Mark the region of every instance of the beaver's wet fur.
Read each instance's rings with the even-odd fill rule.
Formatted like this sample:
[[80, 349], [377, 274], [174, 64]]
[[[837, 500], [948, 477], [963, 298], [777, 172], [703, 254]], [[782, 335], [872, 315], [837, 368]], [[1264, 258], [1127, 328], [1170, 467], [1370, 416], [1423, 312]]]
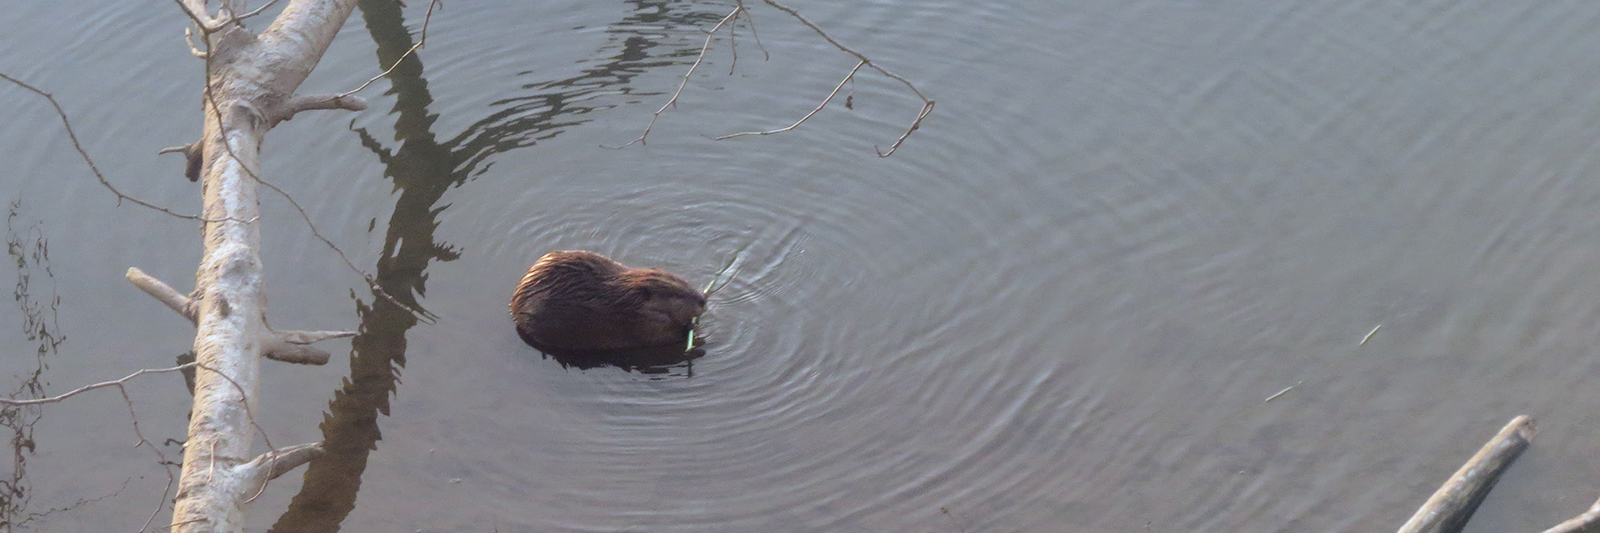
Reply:
[[685, 344], [694, 319], [705, 311], [706, 299], [683, 279], [660, 269], [631, 268], [602, 255], [586, 251], [559, 251], [545, 254], [532, 265], [516, 289], [510, 303], [510, 311], [520, 337], [528, 344], [546, 352], [582, 353]]

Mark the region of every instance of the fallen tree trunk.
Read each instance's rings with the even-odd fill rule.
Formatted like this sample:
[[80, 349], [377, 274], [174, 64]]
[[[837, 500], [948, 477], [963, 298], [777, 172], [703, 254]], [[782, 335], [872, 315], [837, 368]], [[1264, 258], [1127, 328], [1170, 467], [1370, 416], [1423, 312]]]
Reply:
[[[1459, 533], [1491, 490], [1501, 474], [1510, 466], [1530, 444], [1535, 434], [1535, 423], [1531, 417], [1524, 415], [1515, 418], [1489, 441], [1431, 496], [1423, 506], [1400, 528], [1399, 533]], [[1544, 531], [1544, 533], [1600, 533], [1600, 501], [1596, 501], [1586, 512]]]
[[1516, 417], [1485, 445], [1429, 498], [1425, 504], [1399, 529], [1399, 533], [1456, 533], [1460, 531], [1493, 487], [1498, 478], [1529, 445], [1535, 433], [1535, 425], [1532, 418], [1525, 415]]
[[260, 148], [266, 132], [301, 111], [316, 109], [363, 109], [363, 103], [346, 95], [296, 95], [296, 91], [315, 66], [356, 4], [356, 0], [292, 0], [266, 31], [255, 36], [242, 21], [250, 15], [243, 0], [224, 0], [214, 13], [207, 12], [205, 0], [176, 0], [200, 31], [206, 50], [192, 50], [205, 59], [207, 83], [203, 97], [204, 135], [184, 152], [198, 160], [203, 195], [203, 254], [192, 294], [186, 295], [135, 269], [129, 269], [129, 280], [197, 325], [194, 347], [197, 363], [194, 399], [171, 524], [173, 531], [244, 531], [244, 506], [263, 490], [267, 481], [321, 454], [320, 442], [274, 449], [253, 457], [250, 449], [258, 427], [253, 414], [261, 357], [318, 365], [327, 361], [328, 353], [307, 345], [318, 340], [351, 335], [344, 332], [278, 332], [269, 326], [265, 316], [259, 222]]

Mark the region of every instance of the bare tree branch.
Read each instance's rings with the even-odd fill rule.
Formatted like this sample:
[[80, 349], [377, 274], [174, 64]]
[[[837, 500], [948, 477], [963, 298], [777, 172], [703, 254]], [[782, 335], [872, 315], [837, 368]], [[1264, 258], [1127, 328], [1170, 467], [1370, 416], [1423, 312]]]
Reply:
[[[269, 331], [263, 341], [263, 355], [271, 359], [290, 363], [320, 365], [325, 364], [332, 357], [327, 351], [308, 346], [315, 342], [336, 338], [352, 337], [357, 333], [348, 331]], [[129, 268], [126, 278], [137, 287], [194, 323], [198, 322], [198, 307], [193, 298], [178, 291], [167, 284], [137, 268]]]
[[[840, 84], [815, 108], [790, 126], [771, 130], [738, 132], [713, 138], [721, 140], [744, 136], [761, 136], [791, 131], [821, 111], [855, 75], [863, 67], [867, 67], [903, 84], [924, 103], [914, 120], [886, 151], [874, 145], [875, 151], [879, 157], [888, 157], [898, 150], [907, 138], [920, 127], [921, 123], [934, 109], [935, 101], [927, 97], [909, 80], [880, 66], [864, 54], [844, 45], [794, 9], [773, 0], [760, 1], [790, 15], [812, 30], [836, 48], [857, 58], [858, 62]], [[601, 146], [618, 149], [635, 144], [646, 144], [646, 140], [659, 116], [670, 107], [674, 107], [691, 76], [703, 61], [717, 30], [730, 21], [734, 22], [730, 27], [730, 40], [733, 58], [729, 73], [733, 74], [737, 61], [737, 48], [734, 42], [738, 17], [742, 15], [749, 19], [752, 36], [765, 54], [767, 50], [761, 45], [754, 21], [742, 0], [738, 0], [736, 7], [709, 31], [699, 54], [684, 76], [679, 86], [668, 101], [654, 112], [643, 133], [637, 138], [620, 146]], [[847, 98], [846, 107], [852, 107]]]
[[670, 107], [675, 107], [677, 101], [694, 72], [702, 63], [709, 49], [717, 30], [734, 18], [745, 9], [741, 3], [724, 17], [708, 32], [703, 45], [695, 60], [683, 76], [679, 86], [670, 99], [653, 113], [652, 117], [644, 131], [638, 138], [620, 146], [602, 146], [607, 148], [620, 149], [635, 144], [647, 144], [646, 140], [654, 124], [662, 113]]
[[125, 277], [138, 288], [167, 306], [191, 322], [197, 322], [196, 307], [191, 297], [174, 289], [169, 285], [137, 268], [129, 268]]
[[264, 488], [268, 480], [275, 479], [299, 466], [317, 458], [323, 455], [325, 451], [321, 442], [316, 442], [285, 447], [267, 452], [238, 467], [257, 479], [254, 483]]
[[332, 353], [312, 346], [286, 343], [267, 344], [263, 349], [263, 356], [272, 360], [289, 363], [318, 366], [327, 364], [331, 359]]
[[125, 387], [127, 382], [144, 375], [177, 372], [196, 367], [199, 363], [189, 363], [173, 367], [157, 369], [142, 369], [118, 379], [86, 385], [65, 393], [49, 397], [25, 400], [20, 400], [0, 397], [0, 404], [16, 406], [32, 406], [59, 402], [80, 394], [97, 389], [112, 387], [117, 388], [126, 405], [134, 431], [138, 439], [134, 447], [149, 446], [167, 475], [168, 480], [156, 507], [140, 531], [146, 531], [165, 504], [173, 486], [176, 482], [176, 478], [171, 471], [172, 462], [168, 460], [163, 452], [143, 435], [133, 403]]
[[286, 102], [268, 118], [274, 122], [279, 122], [291, 119], [296, 113], [312, 110], [325, 110], [340, 109], [352, 111], [361, 111], [367, 109], [367, 104], [363, 99], [347, 94], [333, 94], [331, 95], [297, 95]]
[[441, 0], [430, 0], [429, 6], [425, 16], [423, 25], [420, 32], [418, 41], [390, 66], [355, 89], [336, 95], [336, 98], [347, 97], [364, 89], [379, 79], [387, 76], [405, 60], [425, 45], [428, 33], [428, 29], [435, 7], [443, 5]]
[[258, 15], [275, 4], [280, 0], [270, 0], [270, 1], [256, 9], [232, 19], [232, 22], [240, 22]]
[[292, 330], [275, 332], [285, 342], [297, 344], [309, 344], [326, 340], [341, 338], [347, 338], [356, 336], [358, 332], [350, 331], [301, 331]]
[[[25, 82], [0, 72], [0, 79], [4, 79], [24, 89], [34, 93], [46, 99], [51, 105], [63, 124], [68, 135], [70, 142], [102, 185], [112, 192], [117, 198], [119, 203], [123, 200], [179, 218], [191, 220], [209, 221], [201, 216], [181, 214], [160, 206], [126, 195], [110, 183], [81, 144], [71, 124], [67, 114], [53, 95]], [[254, 221], [243, 221], [248, 224]]]
[[109, 387], [122, 388], [126, 382], [143, 375], [176, 372], [195, 367], [197, 362], [168, 368], [154, 369], [142, 369], [118, 379], [83, 386], [63, 394], [45, 398], [22, 400], [0, 397], [0, 404], [19, 406], [28, 406], [55, 403], [88, 391]]
[[896, 151], [910, 134], [918, 129], [923, 119], [932, 112], [935, 102], [923, 94], [915, 85], [905, 78], [888, 71], [875, 63], [865, 55], [850, 48], [837, 41], [818, 26], [803, 16], [797, 11], [774, 0], [761, 0], [765, 3], [789, 14], [811, 29], [837, 48], [856, 57], [863, 64], [888, 77], [900, 82], [910, 89], [917, 97], [923, 101], [923, 106], [915, 119], [905, 132], [891, 146], [887, 152], [874, 147], [880, 157], [888, 157]]
[[159, 155], [170, 153], [180, 153], [184, 155], [186, 159], [186, 164], [184, 174], [191, 182], [197, 182], [200, 176], [200, 172], [204, 163], [203, 143], [198, 141], [193, 143], [185, 145], [163, 148], [156, 153]]
[[752, 13], [746, 8], [744, 8], [743, 0], [737, 0], [737, 4], [741, 9], [742, 14], [749, 26], [753, 39], [758, 47], [764, 53], [764, 60], [770, 60], [770, 54], [761, 42]]
[[810, 112], [794, 123], [786, 127], [773, 130], [740, 132], [718, 137], [714, 140], [722, 140], [735, 137], [751, 135], [762, 136], [786, 132], [796, 128], [822, 110], [840, 91], [867, 62], [863, 61], [857, 63], [821, 103]]
[[324, 455], [325, 451], [321, 442], [291, 446], [281, 449], [275, 449], [259, 456], [250, 462], [236, 467], [250, 479], [249, 484], [255, 486], [253, 495], [244, 501], [245, 504], [251, 503], [263, 493], [271, 480], [275, 479], [299, 466], [303, 465]]

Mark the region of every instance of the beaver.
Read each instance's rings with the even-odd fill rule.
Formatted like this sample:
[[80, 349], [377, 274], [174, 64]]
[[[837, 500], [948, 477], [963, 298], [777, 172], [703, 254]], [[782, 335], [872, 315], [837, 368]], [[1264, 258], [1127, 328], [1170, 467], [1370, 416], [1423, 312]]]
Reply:
[[660, 269], [631, 268], [602, 255], [586, 251], [558, 251], [545, 254], [532, 265], [516, 288], [510, 303], [510, 313], [520, 336], [529, 345], [547, 352], [578, 353], [685, 344], [693, 322], [706, 308], [706, 298], [683, 279]]

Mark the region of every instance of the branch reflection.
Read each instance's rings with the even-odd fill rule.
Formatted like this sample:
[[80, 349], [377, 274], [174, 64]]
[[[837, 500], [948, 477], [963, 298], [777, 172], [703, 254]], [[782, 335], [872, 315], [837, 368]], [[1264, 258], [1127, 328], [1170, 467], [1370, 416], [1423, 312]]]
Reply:
[[[20, 221], [22, 204], [19, 198], [11, 203], [7, 219], [7, 251], [17, 267], [14, 297], [22, 316], [22, 330], [28, 340], [38, 344], [30, 368], [19, 374], [20, 382], [8, 395], [11, 399], [46, 397], [43, 375], [49, 367], [48, 357], [56, 355], [65, 338], [61, 333], [57, 317], [57, 310], [60, 302], [49, 258], [49, 244], [38, 222], [25, 225]], [[43, 514], [29, 512], [28, 507], [35, 492], [27, 481], [27, 460], [38, 448], [34, 436], [34, 428], [42, 416], [39, 406], [5, 406], [0, 412], [0, 426], [10, 432], [11, 471], [0, 479], [0, 530], [8, 531], [27, 524]]]

